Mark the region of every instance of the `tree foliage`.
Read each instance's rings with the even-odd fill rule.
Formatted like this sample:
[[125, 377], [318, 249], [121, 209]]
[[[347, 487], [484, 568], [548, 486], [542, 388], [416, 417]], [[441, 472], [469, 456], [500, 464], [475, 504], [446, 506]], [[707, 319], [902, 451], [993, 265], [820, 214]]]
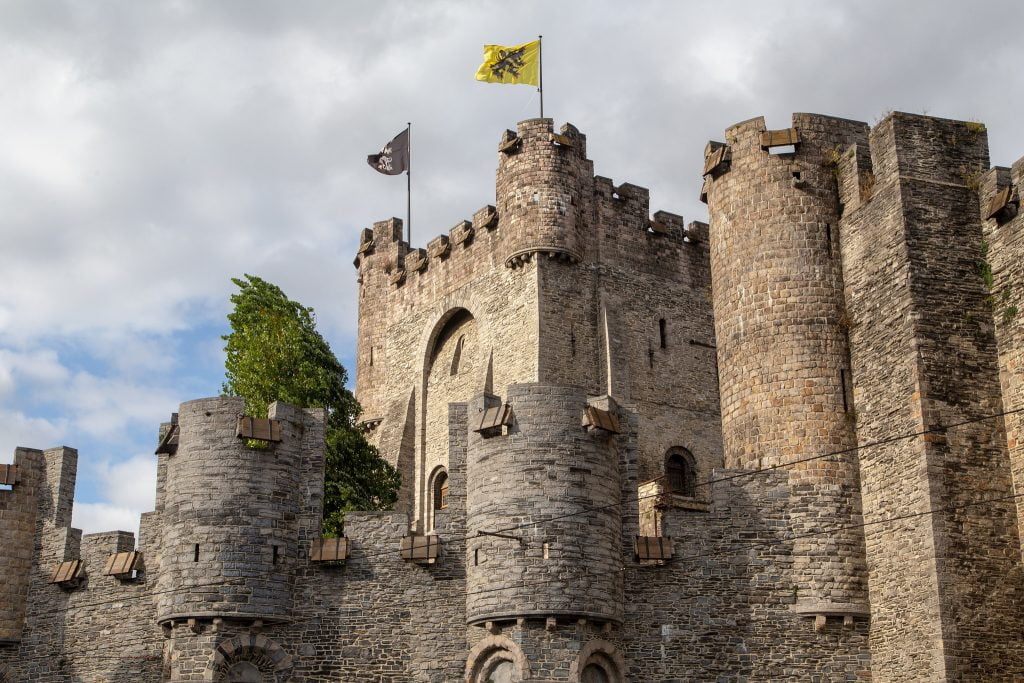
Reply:
[[347, 373], [315, 326], [314, 310], [288, 298], [280, 288], [248, 273], [244, 279], [231, 279], [240, 291], [230, 297], [235, 309], [227, 316], [232, 331], [223, 337], [226, 343], [226, 376], [222, 392], [245, 398], [247, 414], [264, 416], [270, 403], [279, 400], [303, 407], [323, 407], [327, 411], [325, 469], [324, 533], [340, 535], [345, 513], [349, 511], [387, 509], [395, 503], [400, 480], [398, 472], [386, 462], [354, 426], [361, 410], [353, 394], [346, 387]]

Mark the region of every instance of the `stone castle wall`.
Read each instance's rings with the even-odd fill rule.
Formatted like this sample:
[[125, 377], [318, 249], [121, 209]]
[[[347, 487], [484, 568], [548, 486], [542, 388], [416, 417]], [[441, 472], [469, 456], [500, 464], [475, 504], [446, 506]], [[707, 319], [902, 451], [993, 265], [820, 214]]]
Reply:
[[[681, 217], [661, 211], [651, 216], [647, 189], [597, 176], [586, 156], [586, 137], [569, 124], [556, 134], [549, 119], [527, 120], [504, 135], [500, 145], [495, 206], [485, 208], [417, 251], [404, 242], [399, 219], [378, 223], [365, 233], [357, 264], [360, 280], [360, 325], [356, 391], [372, 428], [371, 439], [406, 478], [400, 507], [411, 510], [419, 529], [429, 529], [429, 489], [432, 473], [443, 465], [425, 436], [442, 429], [441, 407], [452, 401], [466, 401], [485, 387], [537, 381], [583, 387], [593, 395], [612, 391], [617, 398], [634, 402], [639, 410], [641, 475], [645, 480], [664, 476], [664, 454], [673, 446], [691, 451], [702, 476], [722, 464], [719, 431], [703, 428], [718, 415], [706, 226], [696, 223], [685, 227]], [[453, 348], [441, 348], [468, 333], [458, 380], [445, 379]], [[454, 317], [469, 314], [473, 327], [456, 334], [447, 327]]]
[[[1020, 224], [1017, 208], [1023, 164], [991, 170], [982, 126], [895, 113], [876, 125], [797, 113], [790, 129], [769, 132], [761, 118], [736, 124], [708, 148], [704, 171], [710, 226], [651, 210], [646, 189], [594, 175], [582, 132], [544, 119], [526, 120], [499, 141], [496, 201], [418, 250], [402, 240], [402, 222], [391, 218], [363, 232], [358, 258], [360, 311], [356, 382], [368, 436], [404, 475], [396, 510], [348, 515], [346, 560], [314, 562], [323, 498], [323, 415], [281, 404], [270, 407], [282, 440], [260, 449], [235, 435], [241, 400], [218, 398], [187, 402], [176, 417], [177, 446], [157, 456], [156, 509], [144, 515], [137, 547], [144, 560], [133, 575], [103, 576], [109, 555], [137, 548], [127, 532], [83, 535], [70, 527], [77, 454], [73, 449], [17, 450], [18, 481], [0, 495], [5, 581], [0, 594], [0, 683], [12, 681], [482, 681], [871, 680], [1011, 680], [1024, 674], [1020, 645], [1022, 440], [1020, 406]], [[666, 465], [669, 452], [688, 456], [694, 490], [672, 490]], [[414, 562], [399, 550], [411, 537], [440, 543], [434, 562]], [[83, 579], [65, 586], [48, 583], [58, 562], [83, 560]], [[989, 206], [1006, 187], [1016, 192], [990, 217]], [[497, 406], [508, 418], [488, 427], [481, 422]], [[652, 543], [669, 556], [638, 556]]]
[[[979, 268], [990, 268], [992, 277], [989, 287], [989, 303], [993, 308], [993, 319], [999, 354], [999, 372], [1005, 418], [1006, 438], [1015, 492], [1024, 491], [1024, 411], [1024, 352], [1024, 301], [1024, 218], [1019, 209], [1020, 197], [1024, 192], [1024, 159], [1020, 159], [1010, 168], [996, 167], [982, 178], [980, 197], [981, 219], [986, 246], [979, 258]], [[996, 215], [990, 215], [990, 204], [997, 195], [1009, 189], [1006, 205], [1001, 207]], [[1024, 541], [1024, 498], [1015, 498], [1018, 514], [1018, 534]]]
[[[982, 237], [977, 179], [989, 163], [984, 129], [975, 124], [893, 113], [871, 131], [869, 162], [858, 149], [846, 150], [839, 168], [841, 185], [848, 189], [848, 201], [840, 226], [850, 328], [858, 437], [861, 447], [861, 475], [872, 608], [872, 654], [877, 666], [900, 673], [905, 680], [1009, 679], [1024, 670], [1015, 639], [1005, 637], [1008, 628], [1016, 633], [1022, 585], [1020, 560], [1006, 550], [1018, 545], [1013, 491], [1002, 421], [984, 418], [1002, 410], [992, 312], [978, 267]], [[869, 447], [874, 442], [917, 432], [919, 436]]]
[[[770, 134], [760, 117], [728, 128], [725, 145], [710, 143], [707, 151], [721, 155], [724, 161], [709, 173], [706, 188], [711, 224], [711, 252], [726, 464], [752, 470], [785, 464], [801, 512], [793, 516], [800, 530], [794, 559], [799, 569], [798, 601], [803, 609], [825, 615], [836, 610], [859, 615], [867, 612], [866, 576], [860, 508], [855, 435], [847, 337], [844, 316], [843, 278], [836, 240], [839, 206], [835, 178], [827, 163], [832, 150], [866, 136], [866, 125], [827, 117], [799, 113], [793, 117], [794, 151], [779, 153], [763, 139]], [[827, 535], [816, 533], [824, 524], [849, 528]], [[843, 456], [821, 457], [841, 450]]]

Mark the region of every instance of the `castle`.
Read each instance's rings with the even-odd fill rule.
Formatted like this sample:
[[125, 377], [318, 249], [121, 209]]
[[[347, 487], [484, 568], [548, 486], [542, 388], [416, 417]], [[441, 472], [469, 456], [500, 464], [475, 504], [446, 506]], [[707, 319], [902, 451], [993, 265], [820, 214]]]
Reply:
[[1024, 490], [1024, 329], [1016, 307], [1024, 281], [1024, 219], [1017, 213], [1024, 167], [991, 168], [983, 125], [894, 112], [875, 125], [811, 114], [795, 114], [790, 129], [768, 130], [760, 117], [737, 124], [707, 146], [702, 170], [711, 226], [650, 210], [647, 190], [594, 175], [584, 136], [570, 124], [555, 132], [549, 119], [526, 120], [499, 140], [496, 200], [418, 250], [402, 240], [401, 220], [383, 221], [364, 231], [355, 261], [359, 284], [357, 387], [368, 437], [401, 472], [404, 484], [394, 511], [349, 514], [343, 539], [321, 539], [324, 415], [276, 403], [267, 416], [245, 416], [240, 398], [187, 401], [160, 431], [156, 507], [141, 520], [140, 538], [121, 531], [86, 535], [70, 527], [77, 452], [18, 448], [12, 466], [0, 466], [0, 682], [317, 681], [619, 682], [678, 681], [987, 681], [1024, 679], [1024, 571], [1021, 550]]

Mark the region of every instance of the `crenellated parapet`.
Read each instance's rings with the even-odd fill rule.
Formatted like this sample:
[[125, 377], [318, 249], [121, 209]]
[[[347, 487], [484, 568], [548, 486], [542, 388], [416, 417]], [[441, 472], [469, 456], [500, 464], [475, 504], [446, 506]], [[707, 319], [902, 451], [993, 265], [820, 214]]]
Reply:
[[[459, 221], [447, 232], [427, 241], [426, 248], [414, 248], [403, 239], [402, 219], [390, 218], [362, 231], [355, 261], [363, 285], [370, 288], [400, 288], [410, 284], [431, 286], [430, 279], [450, 279], [450, 272], [477, 272], [497, 261], [512, 269], [526, 263], [538, 253], [571, 263], [598, 260], [598, 244], [606, 241], [609, 253], [626, 241], [646, 254], [666, 243], [697, 243], [696, 235], [687, 234], [682, 217], [661, 210], [651, 215], [648, 189], [629, 183], [616, 184], [609, 178], [593, 175], [593, 164], [586, 156], [586, 137], [570, 124], [566, 124], [555, 134], [550, 118], [521, 121], [516, 131], [506, 131], [499, 145], [496, 206], [488, 204], [473, 214], [472, 219]], [[483, 259], [478, 252], [481, 245], [489, 255]], [[431, 274], [440, 267], [444, 274]]]

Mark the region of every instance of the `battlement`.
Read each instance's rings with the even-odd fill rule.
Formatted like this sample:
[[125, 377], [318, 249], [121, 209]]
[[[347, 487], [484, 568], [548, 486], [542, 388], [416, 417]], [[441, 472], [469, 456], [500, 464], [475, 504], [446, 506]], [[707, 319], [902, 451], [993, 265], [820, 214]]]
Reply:
[[[378, 288], [393, 289], [435, 278], [430, 271], [442, 269], [437, 279], [451, 281], [450, 271], [464, 273], [490, 267], [490, 258], [500, 257], [506, 267], [523, 266], [537, 251], [572, 263], [585, 258], [595, 260], [596, 243], [611, 236], [602, 226], [615, 226], [616, 238], [623, 239], [632, 231], [638, 233], [633, 245], [647, 250], [658, 246], [643, 242], [652, 239], [682, 243], [697, 242], [696, 235], [687, 236], [682, 217], [663, 211], [650, 215], [649, 189], [626, 182], [616, 186], [610, 178], [590, 175], [593, 163], [586, 159], [586, 137], [569, 123], [554, 133], [552, 119], [531, 119], [520, 122], [516, 131], [505, 131], [499, 145], [499, 171], [498, 208], [489, 204], [426, 243], [426, 248], [414, 248], [403, 239], [402, 219], [390, 218], [362, 231], [354, 264], [360, 272], [360, 281], [368, 285], [374, 279]], [[567, 244], [565, 226], [556, 226], [555, 234], [543, 234], [527, 223], [520, 208], [540, 207], [541, 224], [549, 212], [562, 216], [580, 214], [581, 238]], [[520, 178], [530, 187], [502, 187], [504, 175], [507, 185]], [[592, 196], [599, 206], [587, 207]], [[521, 236], [532, 244], [517, 244]], [[475, 253], [482, 248], [487, 256]]]

